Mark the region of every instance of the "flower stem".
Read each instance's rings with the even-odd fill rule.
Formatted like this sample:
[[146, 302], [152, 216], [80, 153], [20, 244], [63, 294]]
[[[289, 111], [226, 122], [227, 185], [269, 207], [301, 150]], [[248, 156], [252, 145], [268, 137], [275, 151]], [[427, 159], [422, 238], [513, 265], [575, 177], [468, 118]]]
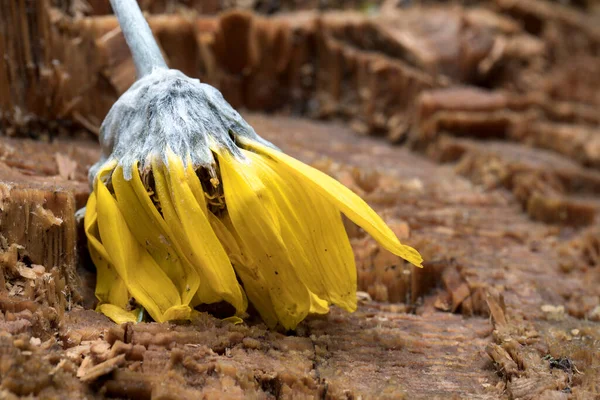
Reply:
[[137, 72], [139, 78], [149, 74], [156, 68], [168, 68], [159, 48], [147, 23], [136, 1], [134, 0], [110, 0], [113, 9], [133, 57]]

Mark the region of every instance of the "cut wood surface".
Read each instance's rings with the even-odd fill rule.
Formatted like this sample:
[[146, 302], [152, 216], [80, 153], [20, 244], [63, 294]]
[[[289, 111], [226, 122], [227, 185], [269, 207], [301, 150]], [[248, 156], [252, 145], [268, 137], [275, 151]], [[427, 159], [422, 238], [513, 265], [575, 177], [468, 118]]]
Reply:
[[[201, 312], [190, 324], [146, 324], [117, 326], [101, 316], [76, 304], [52, 325], [42, 329], [49, 308], [25, 293], [5, 293], [3, 306], [2, 387], [4, 394], [48, 396], [146, 398], [168, 393], [173, 399], [205, 395], [217, 398], [247, 396], [297, 398], [301, 393], [322, 398], [372, 397], [385, 398], [446, 398], [451, 395], [472, 398], [533, 398], [572, 395], [582, 399], [597, 396], [600, 325], [597, 255], [591, 260], [585, 246], [595, 246], [597, 237], [587, 229], [574, 230], [532, 221], [522, 210], [518, 200], [502, 186], [485, 188], [456, 173], [459, 166], [441, 166], [403, 148], [392, 147], [377, 139], [358, 137], [340, 124], [314, 123], [299, 119], [249, 114], [248, 121], [262, 134], [289, 153], [326, 171], [359, 193], [383, 215], [403, 241], [419, 248], [427, 261], [423, 270], [412, 269], [382, 250], [359, 230], [348, 227], [358, 260], [360, 290], [365, 292], [358, 311], [350, 315], [334, 309], [329, 316], [309, 319], [294, 333], [269, 332], [257, 319], [236, 327]], [[18, 285], [38, 280], [12, 274], [4, 262], [6, 285]], [[89, 143], [69, 144], [72, 154], [94, 154]], [[81, 293], [89, 298], [94, 275], [82, 274]]]
[[[0, 195], [0, 398], [335, 398], [594, 399], [600, 397], [600, 203], [599, 96], [600, 12], [593, 1], [566, 2], [499, 0], [445, 4], [421, 2], [409, 8], [396, 1], [373, 2], [375, 14], [356, 10], [318, 12], [306, 1], [308, 11], [262, 15], [240, 10], [216, 15], [223, 2], [141, 1], [168, 64], [219, 88], [233, 105], [240, 108], [258, 133], [292, 155], [335, 177], [374, 206], [402, 241], [417, 248], [425, 258], [424, 269], [414, 269], [384, 250], [360, 229], [348, 222], [346, 226], [357, 260], [360, 306], [352, 315], [334, 308], [328, 316], [307, 318], [294, 333], [270, 331], [255, 317], [234, 326], [201, 309], [189, 323], [116, 325], [94, 311], [94, 272], [75, 210], [85, 205], [89, 191], [87, 169], [98, 159], [97, 130], [110, 105], [132, 84], [135, 70], [107, 1], [53, 0], [11, 0], [0, 3]], [[296, 2], [247, 2], [246, 7], [267, 13], [295, 8]], [[337, 2], [318, 2], [326, 8], [341, 8]]]

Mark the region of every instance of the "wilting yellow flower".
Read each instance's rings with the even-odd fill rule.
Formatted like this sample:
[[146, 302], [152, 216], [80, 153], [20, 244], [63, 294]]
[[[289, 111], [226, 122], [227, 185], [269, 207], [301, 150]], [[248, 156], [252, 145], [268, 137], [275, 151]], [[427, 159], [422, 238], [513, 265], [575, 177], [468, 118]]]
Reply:
[[192, 308], [198, 305], [224, 301], [232, 305], [240, 316], [244, 314], [249, 300], [270, 327], [280, 324], [291, 330], [310, 313], [325, 313], [331, 303], [350, 311], [356, 310], [356, 270], [352, 250], [344, 228], [340, 212], [367, 231], [388, 250], [419, 267], [422, 259], [414, 249], [401, 244], [391, 230], [363, 200], [333, 178], [281, 152], [246, 138], [238, 138], [241, 156], [218, 147], [212, 149], [216, 157], [218, 175], [211, 178], [168, 150], [166, 163], [158, 157], [151, 159], [151, 168], [141, 175], [136, 164], [131, 169], [131, 180], [125, 179], [122, 167], [115, 162], [108, 162], [97, 174], [86, 211], [85, 226], [92, 258], [98, 269], [97, 296], [101, 303], [98, 309], [117, 322], [137, 320], [137, 311], [126, 311], [131, 296], [157, 321], [189, 318]]
[[369, 206], [355, 194], [332, 178], [284, 154], [259, 136], [224, 99], [218, 90], [167, 67], [135, 0], [110, 0], [132, 53], [139, 79], [114, 104], [101, 127], [102, 159], [89, 170], [93, 191], [87, 203], [84, 223], [91, 256], [97, 268], [96, 296], [100, 302], [98, 310], [117, 322], [139, 321], [143, 307], [156, 322], [189, 318], [197, 305], [225, 302], [233, 306], [237, 317], [244, 316], [249, 301], [268, 325], [292, 329], [310, 313], [326, 313], [331, 303], [353, 312], [356, 308], [357, 274], [351, 247], [342, 222], [341, 212], [373, 236], [384, 248], [418, 266], [423, 262], [417, 251], [401, 244], [393, 233]]

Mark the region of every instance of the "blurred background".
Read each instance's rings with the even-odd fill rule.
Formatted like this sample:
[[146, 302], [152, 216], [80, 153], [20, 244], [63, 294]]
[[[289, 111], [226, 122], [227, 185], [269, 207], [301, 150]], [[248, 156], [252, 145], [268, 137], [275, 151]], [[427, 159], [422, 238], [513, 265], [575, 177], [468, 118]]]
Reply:
[[[504, 137], [544, 147], [555, 147], [551, 138], [567, 134], [580, 141], [598, 124], [600, 52], [600, 9], [595, 1], [504, 0], [451, 2], [388, 0], [384, 1], [280, 0], [198, 1], [140, 0], [170, 66], [219, 88], [233, 106], [254, 110], [284, 112], [318, 118], [337, 118], [348, 121], [356, 132], [387, 136], [393, 143], [408, 140], [415, 146], [428, 141], [428, 136], [442, 130], [465, 135]], [[107, 0], [4, 0], [0, 6], [0, 52], [5, 55], [0, 67], [0, 105], [3, 131], [10, 135], [37, 136], [82, 128], [95, 133], [112, 102], [135, 80], [132, 62]], [[597, 164], [600, 152], [586, 147], [582, 153], [571, 155], [586, 164]], [[574, 145], [554, 150], [573, 153]]]

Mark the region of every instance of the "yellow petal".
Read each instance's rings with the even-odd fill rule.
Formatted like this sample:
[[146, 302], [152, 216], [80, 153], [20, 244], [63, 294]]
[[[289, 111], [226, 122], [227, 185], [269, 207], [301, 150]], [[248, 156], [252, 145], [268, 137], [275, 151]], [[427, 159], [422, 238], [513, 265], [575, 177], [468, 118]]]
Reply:
[[86, 206], [86, 212], [84, 218], [84, 229], [88, 238], [89, 246], [93, 248], [106, 261], [110, 262], [109, 257], [101, 243], [99, 241], [99, 234], [97, 230], [97, 208], [96, 195], [93, 191], [89, 197]]
[[[224, 300], [233, 306], [239, 312], [245, 311], [247, 305], [228, 257], [212, 228], [207, 218], [204, 196], [195, 196], [188, 183], [189, 180], [197, 179], [195, 172], [191, 170], [193, 176], [187, 176], [180, 158], [170, 152], [168, 160], [169, 165], [164, 171], [169, 186], [172, 202], [188, 242], [193, 250], [193, 255], [200, 272], [217, 297], [216, 301]], [[198, 199], [202, 202], [200, 206]]]
[[106, 179], [110, 178], [111, 175], [113, 170], [114, 170], [117, 165], [117, 161], [115, 160], [105, 162], [98, 171], [93, 183], [93, 192], [97, 192], [97, 187], [98, 181], [103, 181]]
[[[274, 310], [281, 325], [287, 329], [293, 329], [304, 319], [310, 310], [310, 297], [309, 292], [294, 270], [286, 247], [280, 233], [274, 200], [258, 177], [257, 166], [252, 162], [240, 163], [224, 150], [218, 156], [223, 181], [225, 198], [228, 212], [234, 227], [250, 257], [257, 264], [245, 266], [254, 269], [248, 272], [258, 275], [257, 266], [260, 266], [262, 276], [267, 284]], [[252, 300], [250, 293], [246, 288], [247, 296]], [[253, 304], [258, 309], [261, 305]], [[240, 276], [245, 285], [244, 278]]]
[[199, 288], [196, 292], [192, 304], [194, 306], [203, 303], [208, 304], [221, 301], [221, 299], [204, 275], [201, 267], [201, 263], [196, 253], [189, 240], [177, 213], [169, 186], [168, 179], [168, 172], [165, 173], [166, 169], [162, 164], [159, 159], [155, 158], [152, 161], [152, 170], [155, 182], [155, 189], [160, 205], [163, 218], [170, 231], [171, 243], [176, 244], [178, 253], [182, 259], [187, 259], [189, 263], [196, 271], [200, 278], [200, 284]]
[[[153, 171], [156, 185], [156, 191], [162, 190], [160, 194], [158, 193], [162, 214], [157, 210], [155, 205], [149, 197], [147, 190], [142, 181], [137, 168], [132, 171], [132, 178], [131, 183], [138, 199], [143, 205], [147, 213], [152, 214], [155, 221], [159, 224], [164, 237], [159, 238], [161, 241], [174, 247], [180, 261], [186, 270], [194, 270], [200, 282], [201, 277], [193, 266], [187, 254], [191, 253], [187, 240], [181, 240], [185, 238], [181, 225], [177, 219], [166, 185], [166, 179], [161, 172], [162, 170]], [[189, 285], [191, 293], [197, 292], [195, 281], [191, 281]], [[165, 220], [165, 214], [169, 215], [170, 225]], [[187, 299], [187, 295], [181, 299], [185, 303], [184, 299]], [[161, 195], [162, 194], [163, 202], [160, 202]]]
[[329, 306], [327, 302], [311, 292], [310, 294], [311, 298], [311, 302], [310, 313], [313, 314], [327, 314], [329, 311]]
[[208, 218], [212, 228], [227, 254], [232, 262], [242, 263], [245, 257], [241, 248], [241, 244], [239, 240], [235, 235], [229, 218], [226, 214], [222, 220], [218, 218], [211, 212], [208, 213]]
[[355, 311], [357, 306], [357, 275], [353, 252], [346, 233], [339, 211], [319, 195], [312, 192], [302, 185], [303, 181], [297, 179], [285, 169], [275, 170], [278, 164], [274, 161], [258, 154], [242, 150], [242, 152], [256, 164], [259, 175], [264, 182], [268, 182], [268, 190], [274, 198], [283, 240], [293, 257], [293, 265], [299, 277], [314, 294], [349, 311]]
[[[159, 322], [165, 321], [165, 315], [169, 316], [169, 309], [173, 307], [178, 311], [181, 306], [181, 300], [177, 289], [165, 273], [138, 242], [130, 231], [116, 201], [105, 186], [101, 179], [97, 179], [97, 202], [98, 228], [101, 240], [118, 274], [124, 282], [132, 296], [146, 309], [153, 319]], [[187, 307], [188, 315], [191, 310]]]
[[88, 241], [88, 247], [92, 261], [93, 261], [97, 272], [95, 294], [97, 299], [102, 303], [111, 303], [124, 309], [129, 301], [129, 295], [124, 282], [119, 276], [114, 268], [111, 264], [110, 258], [100, 240], [97, 224], [96, 195], [92, 192], [88, 200], [86, 207], [86, 213], [84, 219], [84, 228]]
[[86, 212], [84, 218], [84, 230], [88, 239], [88, 247], [94, 250], [95, 253], [108, 263], [110, 263], [110, 258], [100, 240], [97, 224], [97, 197], [96, 195], [97, 181], [112, 173], [112, 167], [114, 167], [115, 163], [110, 163], [97, 172], [97, 177], [94, 181], [94, 189], [88, 199], [86, 206]]
[[192, 309], [187, 305], [175, 305], [167, 309], [163, 315], [163, 321], [178, 320], [183, 320], [190, 319]]
[[230, 323], [234, 325], [238, 325], [243, 324], [243, 320], [240, 318], [236, 316], [232, 316], [230, 317], [224, 318], [223, 321]]
[[166, 274], [177, 289], [183, 304], [189, 304], [200, 284], [200, 279], [198, 274], [185, 260], [181, 260], [172, 241], [169, 229], [145, 190], [143, 194], [139, 196], [139, 186], [143, 187], [137, 166], [132, 167], [132, 177], [130, 181], [125, 180], [121, 166], [116, 168], [112, 177], [112, 181], [117, 202], [131, 232], [139, 244], [147, 251]]
[[193, 167], [191, 160], [188, 161], [185, 173], [186, 179], [197, 203], [201, 208], [204, 214], [208, 214], [204, 192], [203, 188], [197, 175]]
[[264, 278], [255, 262], [249, 258], [250, 252], [244, 249], [243, 244], [237, 235], [228, 216], [224, 216], [222, 221], [209, 212], [209, 219], [217, 236], [225, 248], [235, 270], [240, 279], [243, 283], [245, 293], [260, 315], [269, 328], [275, 328], [278, 322], [278, 318], [273, 305], [269, 291], [269, 286]]
[[128, 322], [132, 322], [134, 323], [138, 322], [138, 316], [139, 310], [133, 311], [126, 311], [122, 308], [112, 304], [100, 304], [95, 310], [105, 315], [116, 323], [120, 324]]
[[363, 228], [381, 244], [384, 248], [408, 261], [416, 266], [422, 267], [422, 256], [412, 247], [401, 244], [395, 235], [380, 217], [358, 196], [339, 182], [327, 175], [279, 151], [245, 138], [239, 138], [240, 142], [248, 148], [259, 153], [271, 157], [278, 162], [278, 168], [285, 168], [299, 179], [305, 180], [312, 188], [338, 207], [343, 213], [355, 223]]

